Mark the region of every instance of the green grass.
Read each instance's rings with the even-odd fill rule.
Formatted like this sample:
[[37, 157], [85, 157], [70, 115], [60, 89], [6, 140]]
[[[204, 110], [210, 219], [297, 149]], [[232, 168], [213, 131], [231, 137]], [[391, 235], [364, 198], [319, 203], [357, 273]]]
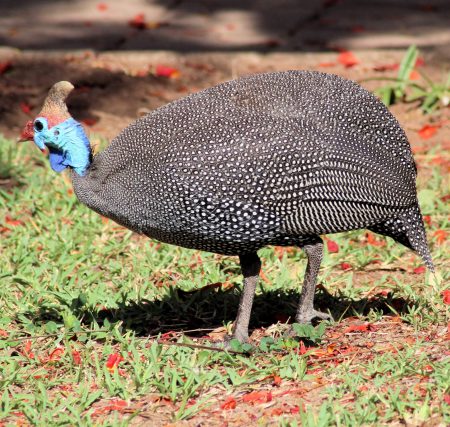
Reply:
[[[239, 268], [235, 259], [173, 247], [140, 237], [102, 218], [77, 202], [67, 176], [53, 174], [41, 153], [32, 146], [0, 139], [0, 418], [7, 426], [25, 420], [32, 425], [126, 425], [134, 419], [153, 422], [156, 413], [166, 423], [189, 418], [217, 420], [221, 417], [246, 416], [246, 408], [257, 412], [261, 425], [275, 418], [280, 425], [326, 426], [331, 425], [376, 425], [399, 422], [419, 423], [430, 418], [447, 425], [450, 421], [449, 407], [444, 401], [450, 375], [444, 334], [449, 320], [448, 306], [443, 303], [442, 292], [448, 288], [448, 246], [437, 241], [436, 230], [449, 230], [449, 219], [443, 199], [447, 185], [438, 169], [423, 163], [419, 185], [423, 213], [431, 216], [431, 225], [427, 231], [440, 281], [435, 282], [429, 274], [413, 274], [422, 261], [397, 243], [377, 237], [385, 246], [367, 245], [364, 231], [328, 236], [339, 244], [339, 253], [325, 254], [316, 304], [331, 311], [336, 321], [325, 328], [304, 331], [307, 354], [296, 341], [281, 338], [284, 326], [276, 321], [294, 315], [305, 263], [301, 250], [262, 249], [264, 278], [259, 285], [251, 325], [255, 331], [251, 356], [157, 343], [158, 337], [181, 344], [209, 344], [201, 337], [222, 326], [229, 330], [237, 309], [241, 283]], [[251, 390], [273, 391], [273, 406], [247, 403], [243, 397]], [[368, 321], [375, 327], [371, 333], [345, 333], [347, 326]], [[236, 409], [226, 410], [219, 407], [229, 395], [237, 401]], [[118, 366], [107, 367], [111, 353], [123, 357]], [[350, 263], [352, 270], [342, 271], [342, 262]], [[281, 377], [281, 385], [273, 386], [273, 376]]]

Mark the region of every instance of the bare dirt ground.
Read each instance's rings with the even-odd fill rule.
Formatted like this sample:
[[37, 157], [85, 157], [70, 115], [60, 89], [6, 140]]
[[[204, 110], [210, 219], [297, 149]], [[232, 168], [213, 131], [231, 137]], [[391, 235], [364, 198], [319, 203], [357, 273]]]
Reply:
[[[172, 52], [136, 52], [96, 53], [92, 51], [41, 53], [29, 52], [19, 53], [8, 49], [0, 52], [0, 62], [8, 64], [8, 69], [0, 77], [0, 132], [11, 138], [17, 137], [24, 124], [38, 113], [43, 100], [50, 86], [58, 80], [69, 80], [77, 87], [69, 100], [69, 109], [76, 119], [83, 121], [91, 133], [110, 139], [136, 118], [175, 99], [230, 79], [252, 73], [293, 69], [306, 69], [334, 73], [358, 81], [370, 90], [389, 82], [363, 81], [368, 78], [395, 77], [396, 70], [375, 71], [400, 63], [404, 51], [382, 51], [384, 50], [353, 52], [359, 63], [349, 68], [339, 62], [339, 53], [317, 53], [313, 54], [291, 53], [206, 53], [180, 54]], [[438, 115], [424, 116], [415, 104], [399, 104], [392, 107], [392, 111], [406, 131], [412, 145], [420, 152], [439, 143], [445, 146], [449, 143], [448, 109], [442, 109]], [[444, 79], [443, 64], [428, 62], [426, 53], [421, 70], [436, 81]], [[417, 133], [424, 125], [431, 122], [442, 123], [440, 132], [424, 141]]]

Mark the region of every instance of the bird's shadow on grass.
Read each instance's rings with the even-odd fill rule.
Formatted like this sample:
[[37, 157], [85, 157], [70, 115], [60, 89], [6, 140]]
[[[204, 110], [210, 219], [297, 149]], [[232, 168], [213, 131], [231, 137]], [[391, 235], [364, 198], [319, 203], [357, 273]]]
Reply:
[[[210, 285], [198, 290], [186, 292], [173, 287], [167, 296], [159, 300], [145, 300], [135, 301], [127, 299], [125, 294], [116, 308], [93, 311], [74, 300], [71, 307], [73, 314], [82, 319], [84, 324], [88, 325], [94, 321], [102, 326], [106, 319], [111, 323], [120, 322], [125, 330], [131, 330], [141, 336], [149, 336], [170, 332], [185, 332], [191, 336], [204, 336], [208, 331], [222, 326], [226, 323], [235, 320], [240, 296], [240, 288], [223, 289], [219, 286]], [[319, 287], [315, 300], [316, 308], [325, 312], [330, 311], [335, 321], [357, 315], [367, 315], [371, 310], [384, 314], [394, 314], [392, 308], [399, 314], [407, 313], [415, 306], [414, 302], [390, 295], [352, 300], [341, 295], [333, 297], [324, 287]], [[249, 332], [256, 328], [267, 327], [278, 322], [293, 322], [300, 295], [298, 291], [277, 289], [264, 291], [255, 296]], [[44, 320], [47, 316], [43, 312], [34, 319]]]

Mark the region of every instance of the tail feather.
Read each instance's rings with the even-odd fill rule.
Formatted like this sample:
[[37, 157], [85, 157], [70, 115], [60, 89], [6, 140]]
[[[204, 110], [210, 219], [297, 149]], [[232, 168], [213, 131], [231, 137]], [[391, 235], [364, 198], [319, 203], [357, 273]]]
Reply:
[[425, 229], [423, 219], [418, 204], [400, 214], [397, 218], [387, 220], [369, 227], [368, 229], [377, 233], [391, 237], [398, 242], [411, 249], [420, 255], [428, 269], [434, 273], [435, 270], [427, 242]]

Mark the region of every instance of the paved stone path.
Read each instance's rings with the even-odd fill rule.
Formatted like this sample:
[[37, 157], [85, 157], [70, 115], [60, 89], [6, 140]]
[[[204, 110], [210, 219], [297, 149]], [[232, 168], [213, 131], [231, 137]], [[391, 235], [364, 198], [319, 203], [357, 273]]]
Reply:
[[[73, 0], [69, 1], [51, 0], [1, 0], [0, 5], [0, 44], [23, 49], [58, 49], [133, 50], [218, 51], [324, 51], [338, 47], [350, 49], [403, 48], [415, 43], [423, 50], [433, 51], [437, 57], [450, 59], [450, 0], [444, 0], [278, 0]], [[135, 18], [134, 27], [128, 23]], [[147, 29], [137, 29], [141, 25]]]

